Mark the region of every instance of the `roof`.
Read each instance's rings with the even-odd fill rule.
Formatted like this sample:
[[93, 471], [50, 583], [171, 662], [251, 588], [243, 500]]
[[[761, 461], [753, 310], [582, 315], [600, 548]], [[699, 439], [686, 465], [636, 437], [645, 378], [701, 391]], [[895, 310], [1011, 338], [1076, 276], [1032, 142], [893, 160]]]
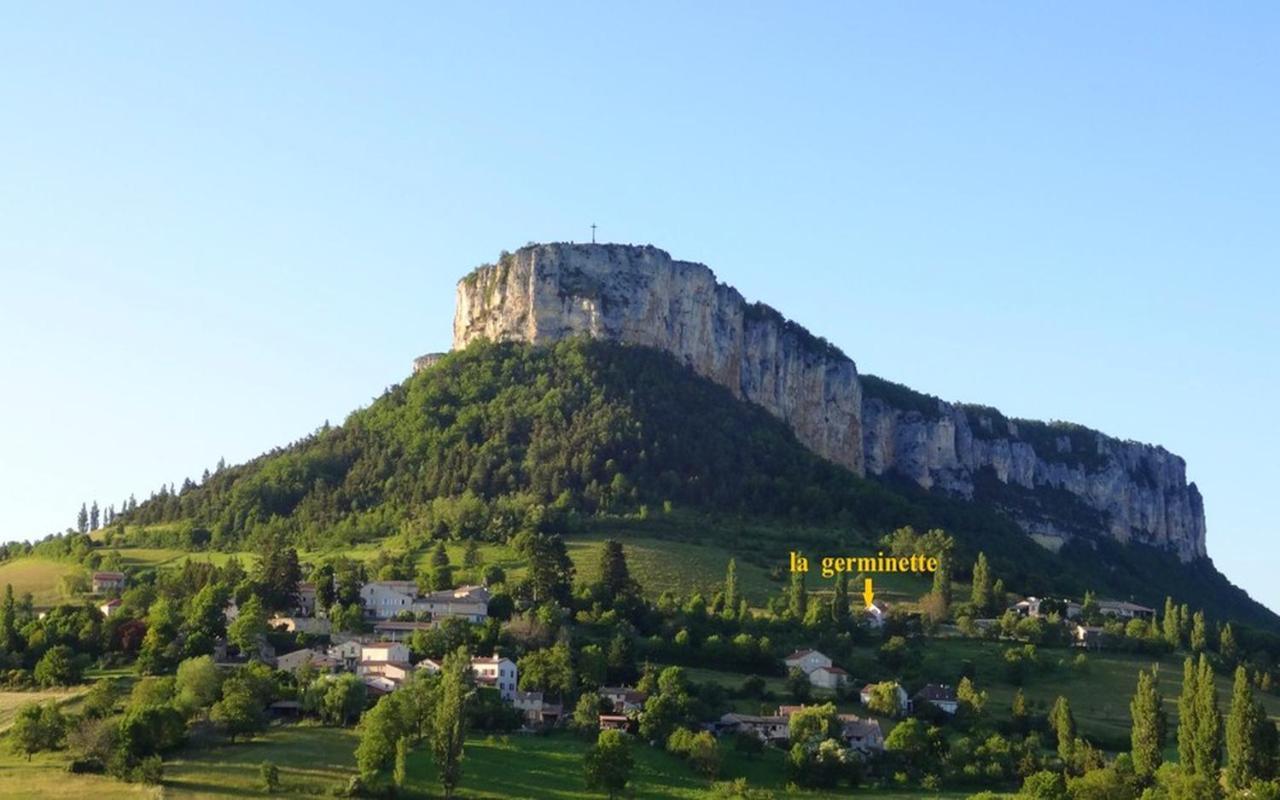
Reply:
[[93, 573], [92, 579], [97, 580], [110, 580], [117, 579], [121, 580], [125, 578], [125, 574], [123, 572], [113, 571], [98, 571]]
[[788, 717], [779, 715], [771, 716], [753, 715], [731, 712], [721, 716], [721, 721], [728, 724], [767, 724], [771, 725], [788, 723]]
[[434, 624], [430, 622], [385, 620], [378, 622], [374, 625], [375, 630], [420, 630], [431, 629]]
[[391, 665], [401, 667], [406, 669], [411, 668], [412, 665], [405, 661], [389, 660], [362, 660], [358, 663], [363, 666]]
[[916, 698], [922, 699], [928, 701], [956, 701], [956, 696], [955, 691], [949, 686], [942, 685], [928, 684], [921, 689], [916, 695]]
[[820, 671], [824, 671], [833, 674], [841, 675], [841, 674], [845, 675], [849, 674], [844, 669], [834, 666], [828, 667], [820, 667], [815, 670], [815, 672]]
[[103, 605], [109, 607], [113, 607], [121, 605], [122, 601], [118, 598], [114, 598], [104, 603]]
[[788, 660], [801, 659], [816, 651], [808, 649], [795, 650], [791, 655], [786, 656], [784, 660]]
[[1102, 600], [1098, 602], [1099, 607], [1114, 608], [1133, 611], [1144, 611], [1154, 613], [1155, 609], [1137, 604], [1127, 601]]
[[403, 647], [407, 646], [403, 642], [383, 641], [367, 643], [361, 644], [362, 648], [387, 648], [395, 646], [396, 647]]
[[495, 665], [505, 661], [515, 663], [505, 656], [495, 655], [494, 656], [474, 657], [471, 660], [472, 665], [483, 664], [493, 664]]

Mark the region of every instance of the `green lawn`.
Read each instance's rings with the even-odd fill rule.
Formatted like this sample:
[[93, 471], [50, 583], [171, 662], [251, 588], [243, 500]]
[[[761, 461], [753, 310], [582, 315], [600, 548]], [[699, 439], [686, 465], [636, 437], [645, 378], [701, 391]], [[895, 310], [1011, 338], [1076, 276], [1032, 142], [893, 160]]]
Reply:
[[25, 691], [0, 691], [0, 732], [7, 730], [12, 723], [19, 708], [28, 703], [43, 703], [53, 701], [62, 707], [87, 692], [88, 686], [79, 687]]
[[87, 571], [82, 567], [68, 562], [55, 561], [36, 557], [26, 557], [0, 564], [0, 590], [6, 584], [12, 584], [15, 597], [21, 598], [24, 593], [31, 593], [36, 606], [51, 606], [65, 599], [60, 587], [60, 579], [65, 575], [79, 572], [87, 575]]
[[332, 796], [333, 789], [344, 786], [355, 770], [354, 754], [357, 738], [353, 730], [303, 725], [276, 727], [251, 741], [183, 752], [164, 763], [164, 797], [185, 799], [262, 796], [259, 769], [263, 761], [270, 760], [279, 767], [282, 788], [280, 795], [288, 797], [313, 796]]

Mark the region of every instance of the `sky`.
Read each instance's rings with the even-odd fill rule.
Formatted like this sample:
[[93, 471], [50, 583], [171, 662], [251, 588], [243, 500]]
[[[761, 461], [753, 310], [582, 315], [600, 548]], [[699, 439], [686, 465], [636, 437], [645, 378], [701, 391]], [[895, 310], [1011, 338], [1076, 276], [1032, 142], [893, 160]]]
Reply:
[[1272, 404], [1280, 385], [1280, 96], [1280, 6], [1264, 3], [1026, 3], [640, 4], [376, 4], [135, 4], [10, 5], [0, 19], [0, 539], [34, 538], [72, 525], [81, 501], [113, 502], [292, 441], [364, 404], [407, 376], [413, 356], [449, 348], [455, 282], [473, 267], [530, 241], [590, 239], [655, 244], [678, 258], [704, 262], [751, 300], [764, 300], [839, 346], [867, 371], [951, 400], [991, 403], [1012, 416], [1071, 420], [1180, 453], [1205, 497], [1209, 554], [1226, 575], [1278, 611], [1273, 496], [1280, 479], [1280, 422]]

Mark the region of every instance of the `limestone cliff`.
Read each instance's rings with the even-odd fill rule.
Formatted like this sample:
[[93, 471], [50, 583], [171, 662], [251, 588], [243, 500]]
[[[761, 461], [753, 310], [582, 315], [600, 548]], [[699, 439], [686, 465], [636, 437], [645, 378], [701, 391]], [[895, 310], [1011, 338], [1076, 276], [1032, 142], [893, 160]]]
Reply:
[[870, 376], [859, 376], [854, 363], [836, 348], [763, 304], [750, 304], [701, 264], [679, 261], [651, 246], [547, 244], [528, 246], [466, 276], [458, 284], [452, 343], [456, 350], [479, 338], [544, 343], [583, 334], [666, 350], [698, 372], [786, 421], [804, 445], [860, 475], [898, 475], [927, 488], [992, 502], [1006, 508], [1029, 534], [1050, 545], [1072, 536], [1104, 534], [1123, 541], [1139, 541], [1172, 550], [1185, 561], [1206, 555], [1203, 505], [1195, 484], [1187, 484], [1183, 459], [1159, 447], [1118, 440], [1078, 426], [1007, 419], [995, 409], [954, 405]]

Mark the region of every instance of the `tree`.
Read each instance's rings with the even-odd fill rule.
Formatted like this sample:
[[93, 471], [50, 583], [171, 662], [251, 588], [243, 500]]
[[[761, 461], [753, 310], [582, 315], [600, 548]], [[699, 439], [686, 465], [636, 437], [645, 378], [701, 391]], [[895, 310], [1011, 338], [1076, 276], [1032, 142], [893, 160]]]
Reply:
[[561, 641], [552, 647], [533, 651], [520, 658], [518, 664], [519, 686], [522, 691], [539, 690], [554, 693], [567, 693], [572, 690], [574, 683], [574, 674], [572, 664], [572, 657], [567, 644]]
[[1199, 676], [1192, 658], [1188, 657], [1184, 660], [1183, 679], [1178, 705], [1178, 727], [1177, 738], [1179, 761], [1183, 768], [1191, 773], [1195, 772], [1197, 759], [1196, 755], [1198, 720], [1197, 698], [1199, 694], [1198, 685]]
[[453, 587], [453, 569], [444, 541], [438, 541], [435, 546], [430, 557], [430, 588], [434, 590], [445, 590]]
[[285, 611], [293, 609], [298, 603], [298, 585], [302, 577], [296, 549], [287, 545], [283, 534], [264, 537], [259, 553], [259, 559], [255, 575], [256, 593], [261, 599], [265, 609], [273, 611]]
[[96, 500], [92, 502], [92, 503], [89, 513], [88, 526], [88, 530], [92, 531], [97, 530], [100, 526], [101, 515], [99, 506]]
[[451, 798], [462, 777], [462, 759], [467, 729], [467, 708], [473, 692], [473, 679], [470, 667], [470, 655], [464, 646], [445, 657], [440, 673], [440, 684], [438, 692], [438, 701], [433, 720], [432, 750], [446, 799]]
[[1059, 696], [1056, 701], [1050, 715], [1050, 723], [1057, 736], [1057, 750], [1059, 757], [1065, 764], [1070, 764], [1075, 751], [1076, 727], [1069, 703], [1065, 697]]
[[58, 645], [49, 649], [39, 660], [34, 669], [33, 676], [38, 684], [45, 687], [70, 685], [79, 682], [81, 672], [76, 662], [73, 651], [67, 645]]
[[403, 736], [396, 741], [396, 750], [393, 768], [392, 784], [398, 791], [404, 786], [407, 779], [407, 761], [409, 750], [409, 743], [407, 737]]
[[200, 709], [209, 707], [217, 700], [222, 681], [222, 676], [212, 657], [206, 655], [185, 660], [179, 664], [175, 682], [176, 703], [189, 715]]
[[89, 517], [86, 504], [82, 503], [81, 507], [77, 516], [77, 531], [83, 534], [88, 532], [89, 528]]
[[791, 575], [788, 597], [788, 614], [795, 620], [800, 621], [804, 620], [807, 611], [808, 599], [805, 583], [805, 571], [794, 571]]
[[1135, 774], [1144, 781], [1151, 781], [1162, 762], [1167, 724], [1163, 709], [1163, 701], [1157, 687], [1155, 669], [1150, 673], [1140, 670], [1135, 694], [1131, 700], [1130, 709], [1132, 722], [1131, 733], [1131, 752]]
[[[934, 573], [932, 592], [941, 599], [944, 608], [949, 608], [952, 602], [952, 547], [950, 538], [943, 535], [945, 544], [939, 547], [936, 554], [937, 560], [937, 568]], [[941, 534], [941, 531], [931, 531], [930, 534]]]
[[6, 584], [4, 599], [0, 606], [0, 652], [11, 653], [19, 649], [20, 643], [17, 632], [16, 605], [12, 585]]
[[896, 717], [903, 712], [900, 701], [899, 685], [895, 682], [889, 681], [872, 685], [867, 704], [868, 709], [883, 716]]
[[736, 559], [730, 558], [727, 566], [723, 592], [725, 612], [726, 616], [731, 615], [736, 611], [738, 600], [738, 588], [736, 570]]
[[616, 603], [619, 599], [631, 596], [634, 592], [634, 585], [627, 564], [622, 543], [614, 539], [606, 539], [600, 557], [600, 584], [605, 601], [610, 604]]
[[1205, 617], [1203, 611], [1197, 611], [1194, 615], [1192, 622], [1192, 626], [1190, 640], [1190, 645], [1193, 652], [1197, 653], [1201, 653], [1205, 652], [1208, 646], [1206, 625]]
[[20, 707], [9, 730], [9, 735], [12, 748], [18, 753], [26, 756], [29, 762], [33, 753], [57, 748], [64, 737], [66, 728], [65, 719], [54, 705], [43, 706], [33, 703], [29, 703]]
[[1028, 717], [1028, 711], [1026, 698], [1021, 688], [1017, 688], [1015, 692], [1011, 705], [1011, 716], [1013, 725], [1015, 730], [1020, 733], [1024, 733], [1027, 729]]
[[1237, 662], [1239, 658], [1239, 650], [1231, 624], [1228, 622], [1222, 628], [1219, 638], [1219, 653], [1226, 664], [1233, 667]]
[[584, 768], [586, 784], [589, 789], [605, 791], [610, 798], [616, 798], [624, 791], [635, 763], [624, 734], [616, 730], [604, 730], [599, 733], [596, 744], [589, 748], [584, 758]]
[[984, 552], [980, 552], [973, 569], [971, 601], [977, 614], [984, 615], [992, 609], [992, 592], [991, 579], [988, 562]]
[[264, 791], [268, 794], [273, 794], [280, 790], [280, 781], [279, 770], [276, 764], [270, 761], [263, 761], [260, 766], [259, 774], [261, 783]]
[[832, 621], [839, 625], [843, 623], [848, 619], [850, 609], [849, 588], [849, 576], [847, 571], [841, 571], [836, 577], [831, 608]]
[[526, 581], [531, 590], [535, 603], [552, 599], [565, 605], [570, 599], [574, 567], [562, 538], [558, 535], [525, 531], [515, 537], [513, 544], [518, 553], [524, 557], [529, 564]]
[[1217, 777], [1222, 745], [1222, 719], [1217, 703], [1217, 690], [1213, 670], [1207, 658], [1202, 652], [1197, 670], [1197, 679], [1195, 749], [1195, 774]]
[[603, 710], [600, 696], [593, 692], [585, 692], [579, 697], [572, 716], [572, 726], [581, 731], [594, 733], [598, 727], [599, 716]]
[[482, 560], [478, 540], [474, 539], [468, 539], [464, 549], [462, 564], [463, 568], [469, 570], [474, 570], [482, 565]]
[[210, 710], [210, 718], [228, 737], [233, 744], [238, 736], [249, 735], [265, 728], [266, 718], [258, 698], [247, 685], [238, 681], [228, 681], [222, 699], [215, 703]]
[[960, 681], [956, 690], [957, 701], [968, 717], [975, 718], [981, 716], [988, 699], [988, 693], [984, 691], [979, 691], [968, 676], [963, 676]]
[[242, 654], [256, 656], [259, 652], [261, 641], [268, 629], [266, 612], [262, 602], [256, 595], [250, 597], [240, 608], [239, 615], [228, 627], [228, 637], [239, 649]]
[[1260, 703], [1255, 699], [1247, 670], [1240, 665], [1235, 671], [1231, 705], [1226, 728], [1227, 761], [1226, 772], [1227, 785], [1232, 789], [1244, 789], [1263, 775], [1263, 753], [1261, 749], [1261, 729], [1263, 725], [1270, 724]]
[[1165, 641], [1171, 649], [1177, 649], [1181, 643], [1181, 636], [1178, 609], [1171, 597], [1166, 597], [1164, 612], [1162, 619], [1162, 633]]
[[363, 683], [353, 674], [345, 673], [325, 683], [321, 702], [321, 715], [325, 722], [345, 727], [351, 720], [359, 714], [365, 703], [366, 689]]
[[386, 768], [392, 766], [396, 756], [397, 743], [404, 737], [406, 730], [394, 695], [386, 695], [362, 716], [358, 726], [359, 740], [355, 753], [357, 767], [363, 780], [371, 781]]

